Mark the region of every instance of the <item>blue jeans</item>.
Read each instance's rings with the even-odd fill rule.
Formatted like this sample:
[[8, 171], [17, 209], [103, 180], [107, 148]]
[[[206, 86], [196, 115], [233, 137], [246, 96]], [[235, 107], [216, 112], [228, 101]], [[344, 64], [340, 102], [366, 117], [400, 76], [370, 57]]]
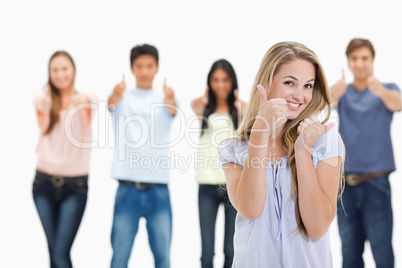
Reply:
[[235, 227], [235, 219], [237, 212], [231, 204], [229, 200], [227, 192], [223, 185], [200, 185], [199, 188], [198, 204], [199, 206], [199, 215], [201, 234], [202, 249], [201, 260], [201, 268], [213, 268], [213, 263], [215, 240], [215, 225], [217, 216], [217, 212], [220, 204], [223, 204], [225, 209], [224, 243], [224, 256], [225, 254], [224, 268], [231, 268], [234, 254], [233, 243], [233, 238]]
[[149, 244], [153, 254], [156, 268], [170, 268], [170, 250], [172, 231], [172, 215], [170, 201], [169, 190], [167, 186], [157, 186], [141, 190], [132, 185], [120, 183], [116, 194], [114, 211], [114, 215], [111, 238], [113, 253], [111, 264], [111, 268], [126, 268], [128, 264], [134, 241], [138, 228], [140, 217], [146, 218], [146, 225], [148, 233]]
[[340, 202], [338, 202], [338, 210], [337, 212], [339, 231], [342, 243], [343, 267], [347, 268], [351, 267], [355, 268], [364, 267], [362, 255], [364, 250], [364, 244], [367, 239], [369, 241], [375, 262], [377, 268], [383, 268], [394, 267], [394, 257], [392, 245], [392, 239], [393, 217], [391, 203], [391, 193], [389, 180], [388, 176], [383, 176], [366, 182], [356, 186], [345, 185], [345, 189], [342, 196], [343, 203], [345, 211], [343, 210]]
[[50, 259], [51, 268], [71, 268], [72, 264], [70, 256], [70, 250], [76, 235], [86, 206], [88, 186], [87, 181], [88, 176], [69, 178], [64, 181], [64, 185], [55, 185], [54, 181], [52, 184], [51, 176], [38, 172], [37, 171], [33, 185], [33, 198], [41, 221], [44, 229], [47, 240]]

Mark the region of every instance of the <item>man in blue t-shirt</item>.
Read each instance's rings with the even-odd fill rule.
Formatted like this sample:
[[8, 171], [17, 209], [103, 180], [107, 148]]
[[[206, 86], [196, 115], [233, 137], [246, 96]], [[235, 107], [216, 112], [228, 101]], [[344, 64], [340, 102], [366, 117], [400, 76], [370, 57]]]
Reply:
[[389, 174], [395, 170], [395, 166], [390, 131], [393, 113], [401, 110], [401, 99], [400, 90], [397, 85], [390, 83], [382, 83], [374, 76], [373, 67], [375, 52], [370, 40], [362, 39], [352, 39], [346, 50], [349, 67], [353, 73], [354, 79], [353, 83], [347, 84], [344, 76], [331, 88], [331, 96], [333, 103], [337, 108], [339, 119], [339, 131], [343, 139], [346, 151], [345, 170], [346, 185], [342, 196], [343, 206], [339, 200], [337, 214], [339, 230], [342, 243], [343, 267], [365, 267], [362, 256], [366, 239], [370, 242], [373, 255], [377, 267], [394, 267], [394, 256], [392, 246], [392, 230], [393, 222]]
[[170, 268], [170, 250], [172, 231], [172, 216], [168, 186], [169, 180], [169, 155], [170, 129], [177, 109], [174, 91], [164, 83], [163, 90], [153, 90], [153, 81], [158, 69], [158, 52], [155, 47], [146, 44], [135, 46], [131, 51], [131, 68], [136, 80], [136, 88], [127, 90], [124, 79], [116, 85], [108, 100], [109, 110], [114, 120], [115, 146], [111, 170], [111, 177], [117, 180], [119, 184], [116, 195], [111, 240], [113, 253], [111, 268], [127, 267], [141, 216], [146, 219], [149, 243], [154, 257], [156, 268]]

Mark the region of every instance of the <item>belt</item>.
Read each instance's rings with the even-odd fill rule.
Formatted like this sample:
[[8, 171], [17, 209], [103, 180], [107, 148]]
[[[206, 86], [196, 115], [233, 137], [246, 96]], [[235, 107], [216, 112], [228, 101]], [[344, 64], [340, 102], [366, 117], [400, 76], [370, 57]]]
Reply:
[[155, 187], [165, 187], [168, 185], [166, 184], [154, 183], [150, 183], [138, 182], [132, 181], [118, 180], [120, 184], [128, 185], [133, 186], [138, 190], [144, 190]]
[[360, 184], [376, 178], [384, 176], [389, 175], [389, 172], [386, 172], [383, 171], [379, 172], [371, 172], [363, 174], [352, 173], [348, 174], [347, 174], [345, 179], [347, 184], [350, 186], [356, 186]]
[[86, 184], [88, 179], [88, 175], [73, 177], [67, 177], [56, 175], [52, 175], [41, 172], [37, 170], [36, 173], [35, 179], [47, 181], [50, 181], [54, 187], [59, 188], [63, 187], [66, 184], [77, 184], [82, 185]]

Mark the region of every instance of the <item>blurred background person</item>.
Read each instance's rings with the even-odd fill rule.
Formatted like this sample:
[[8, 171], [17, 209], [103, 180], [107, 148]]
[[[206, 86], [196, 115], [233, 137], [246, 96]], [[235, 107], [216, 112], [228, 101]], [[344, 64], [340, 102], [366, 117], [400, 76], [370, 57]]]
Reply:
[[70, 251], [81, 222], [87, 201], [89, 163], [90, 157], [90, 148], [84, 148], [84, 143], [91, 142], [92, 136], [90, 124], [92, 115], [90, 107], [91, 100], [90, 95], [77, 92], [74, 86], [74, 82], [76, 70], [72, 57], [66, 51], [57, 51], [50, 58], [48, 68], [48, 81], [45, 93], [35, 97], [34, 104], [36, 111], [40, 135], [36, 150], [37, 158], [37, 168], [33, 185], [33, 198], [47, 239], [51, 268], [58, 268], [72, 267]]
[[[169, 159], [170, 147], [170, 130], [176, 114], [177, 105], [176, 96], [172, 88], [166, 85], [166, 78], [162, 89], [154, 89], [153, 84], [155, 76], [158, 71], [159, 54], [155, 46], [144, 44], [132, 48], [130, 56], [130, 66], [136, 81], [136, 88], [127, 89], [124, 79], [116, 85], [108, 99], [109, 111], [115, 119], [114, 131], [116, 144], [111, 167], [111, 177], [117, 180], [118, 186], [115, 200], [111, 241], [113, 252], [111, 268], [120, 268], [127, 267], [136, 235], [138, 230], [140, 218], [145, 218], [149, 242], [154, 258], [155, 268], [170, 268], [170, 251], [172, 235], [172, 214], [169, 189], [170, 175], [169, 167], [164, 167], [159, 163]], [[145, 159], [154, 164], [145, 167], [139, 159]], [[126, 121], [119, 120], [122, 118], [136, 118]]]
[[225, 215], [224, 236], [224, 268], [232, 267], [233, 256], [234, 252], [233, 247], [233, 239], [235, 219], [237, 213], [234, 207], [230, 203], [226, 189], [226, 183], [224, 173], [219, 164], [218, 146], [222, 141], [230, 136], [238, 126], [241, 118], [241, 113], [245, 110], [246, 102], [238, 99], [238, 87], [236, 74], [231, 64], [224, 58], [213, 63], [207, 78], [207, 85], [204, 95], [192, 101], [191, 106], [196, 115], [201, 117], [201, 134], [199, 142], [199, 146], [196, 158], [196, 169], [195, 174], [196, 180], [199, 185], [198, 197], [199, 217], [202, 244], [201, 263], [201, 268], [212, 268], [215, 245], [215, 227], [218, 209], [222, 203]]
[[339, 131], [344, 141], [346, 150], [346, 158], [345, 167], [346, 183], [342, 198], [343, 204], [338, 200], [337, 218], [342, 245], [343, 267], [364, 267], [362, 255], [364, 250], [365, 240], [369, 241], [375, 262], [377, 267], [394, 267], [394, 257], [392, 243], [393, 216], [391, 202], [391, 192], [389, 178], [390, 173], [395, 171], [395, 166], [390, 131], [393, 113], [401, 110], [401, 99], [400, 90], [395, 83], [382, 83], [374, 74], [374, 64], [375, 51], [372, 44], [369, 40], [357, 38], [350, 41], [347, 47], [346, 52], [349, 67], [353, 74], [354, 80], [351, 84], [347, 84], [344, 76], [331, 88], [331, 99], [338, 112], [339, 118]]

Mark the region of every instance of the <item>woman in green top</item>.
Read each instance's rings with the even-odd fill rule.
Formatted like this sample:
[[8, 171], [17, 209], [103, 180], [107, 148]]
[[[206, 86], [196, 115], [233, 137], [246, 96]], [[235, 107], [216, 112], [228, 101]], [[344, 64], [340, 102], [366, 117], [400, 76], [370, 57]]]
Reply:
[[202, 119], [201, 123], [201, 133], [196, 162], [196, 180], [199, 184], [199, 193], [198, 197], [200, 226], [201, 232], [202, 247], [201, 264], [202, 268], [213, 267], [214, 248], [215, 240], [215, 225], [218, 209], [220, 204], [224, 204], [225, 216], [224, 243], [224, 251], [225, 257], [224, 268], [232, 266], [233, 254], [233, 245], [234, 223], [237, 212], [230, 203], [225, 186], [226, 181], [223, 170], [220, 168], [217, 148], [220, 142], [229, 137], [239, 125], [241, 113], [245, 110], [246, 103], [238, 99], [237, 78], [234, 70], [232, 66], [227, 60], [222, 59], [215, 62], [212, 66], [207, 79], [207, 85], [204, 96], [194, 99], [191, 104], [193, 111]]

